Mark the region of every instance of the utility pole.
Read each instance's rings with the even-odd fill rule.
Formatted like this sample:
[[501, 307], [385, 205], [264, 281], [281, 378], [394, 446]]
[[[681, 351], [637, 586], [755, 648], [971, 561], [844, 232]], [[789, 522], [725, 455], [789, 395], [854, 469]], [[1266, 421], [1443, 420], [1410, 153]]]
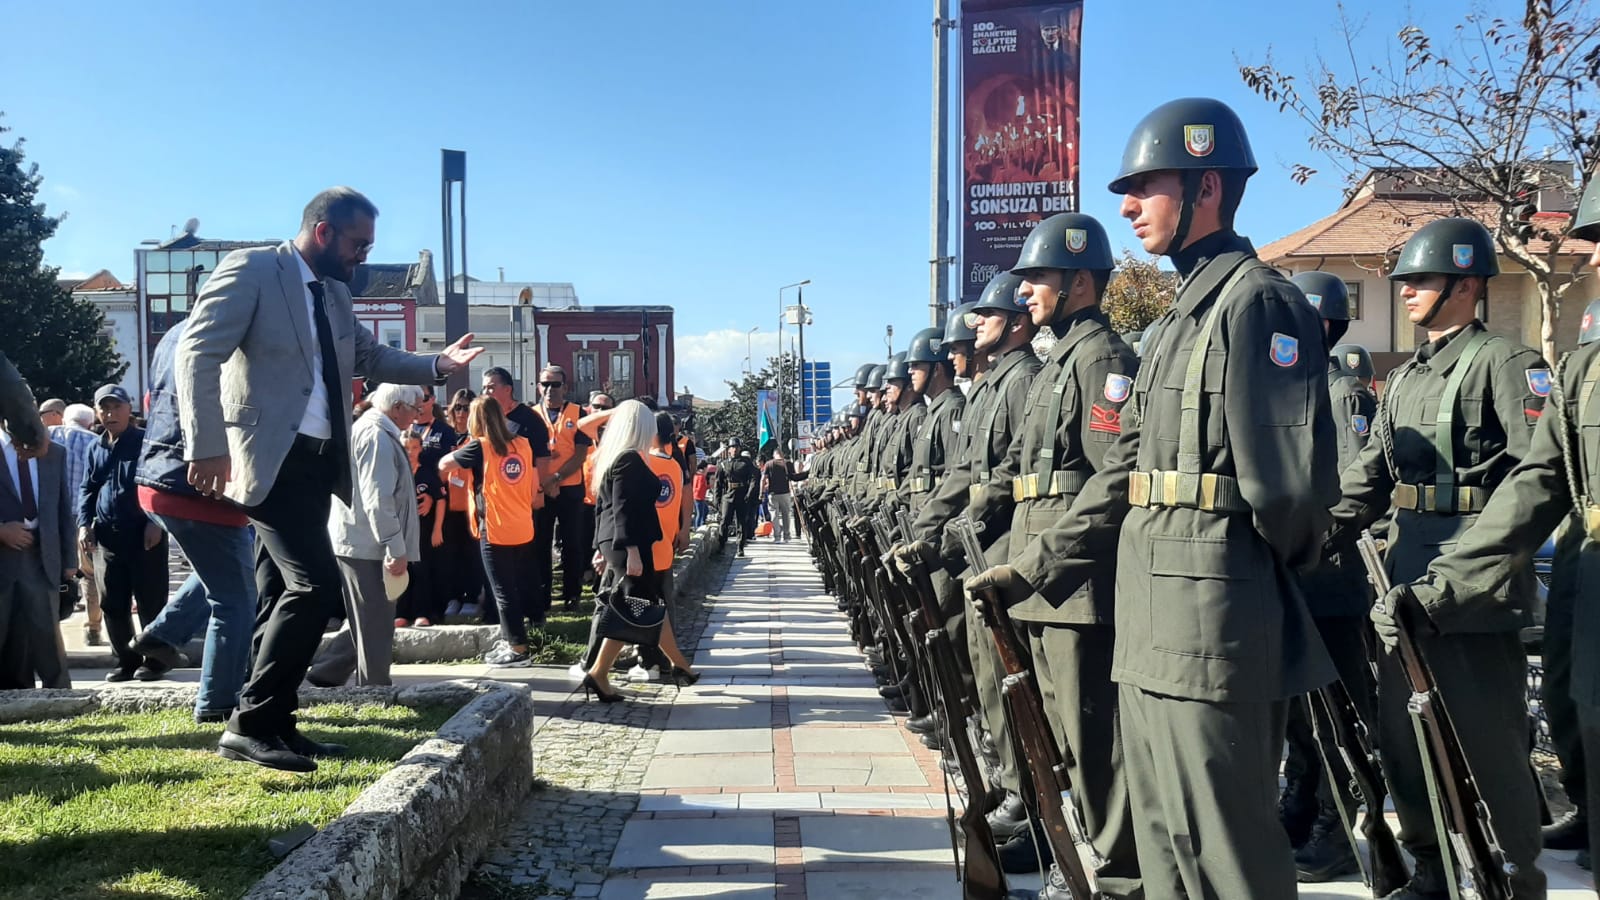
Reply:
[[948, 266], [951, 259], [947, 254], [949, 243], [948, 151], [949, 141], [949, 58], [946, 35], [956, 24], [949, 17], [949, 0], [934, 0], [935, 18], [933, 22], [933, 69], [934, 75], [932, 133], [930, 286], [930, 324], [937, 328], [944, 324], [945, 302], [948, 293]]

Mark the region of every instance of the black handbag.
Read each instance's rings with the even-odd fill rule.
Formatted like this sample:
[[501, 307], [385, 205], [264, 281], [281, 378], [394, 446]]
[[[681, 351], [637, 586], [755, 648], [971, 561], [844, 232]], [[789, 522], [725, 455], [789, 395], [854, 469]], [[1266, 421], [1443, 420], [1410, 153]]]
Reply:
[[665, 606], [656, 604], [649, 600], [628, 595], [621, 581], [603, 588], [598, 598], [597, 613], [597, 632], [600, 637], [643, 646], [657, 646], [666, 615]]
[[74, 614], [81, 595], [78, 583], [76, 578], [68, 578], [61, 583], [58, 593], [58, 621], [66, 621]]

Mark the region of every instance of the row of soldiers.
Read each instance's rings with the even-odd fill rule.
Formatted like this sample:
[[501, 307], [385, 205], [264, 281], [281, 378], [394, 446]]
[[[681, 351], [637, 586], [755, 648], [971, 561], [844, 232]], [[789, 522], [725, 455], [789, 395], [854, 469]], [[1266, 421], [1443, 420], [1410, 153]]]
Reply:
[[[968, 806], [988, 813], [966, 836], [967, 897], [999, 896], [988, 868], [1030, 872], [1054, 857], [1041, 897], [1293, 898], [1297, 884], [1360, 870], [1376, 896], [1400, 898], [1542, 898], [1540, 791], [1531, 766], [1522, 630], [1536, 605], [1531, 554], [1565, 522], [1554, 588], [1573, 601], [1577, 647], [1600, 633], [1600, 603], [1583, 599], [1600, 527], [1599, 349], [1584, 343], [1552, 372], [1537, 352], [1488, 331], [1476, 312], [1499, 268], [1493, 238], [1479, 222], [1454, 217], [1426, 223], [1408, 238], [1391, 273], [1409, 319], [1428, 336], [1374, 400], [1370, 356], [1340, 341], [1350, 318], [1345, 285], [1317, 271], [1287, 278], [1262, 262], [1231, 225], [1256, 164], [1238, 116], [1217, 100], [1186, 98], [1157, 107], [1134, 130], [1111, 188], [1145, 249], [1168, 257], [1181, 278], [1169, 311], [1141, 335], [1118, 336], [1100, 305], [1115, 265], [1103, 226], [1086, 214], [1057, 214], [1032, 229], [1012, 270], [994, 277], [978, 302], [953, 309], [946, 328], [922, 330], [888, 366], [865, 366], [856, 374], [857, 405], [825, 435], [802, 500], [820, 567], [895, 702], [966, 783]], [[1449, 712], [1460, 768], [1445, 770], [1419, 721], [1416, 693], [1392, 648], [1418, 646]], [[1571, 684], [1588, 759], [1600, 759], [1600, 665], [1573, 653]], [[1575, 238], [1600, 239], [1600, 184], [1591, 183], [1571, 226]], [[1464, 837], [1440, 805], [1456, 795], [1452, 777], [1473, 792]], [[1384, 534], [1382, 561], [1365, 568], [1356, 545], [1369, 528]], [[1046, 741], [1028, 738], [1029, 702], [1049, 721]], [[1393, 836], [1382, 818], [1384, 790], [1392, 794], [1401, 827]], [[955, 673], [934, 674], [938, 646], [954, 647]], [[1352, 842], [1361, 805], [1371, 855], [1358, 855]], [[1033, 351], [1040, 328], [1055, 337], [1043, 360]], [[1583, 771], [1585, 754], [1570, 748], [1567, 768]], [[1286, 737], [1288, 790], [1279, 793]], [[1369, 581], [1396, 586], [1375, 599]]]

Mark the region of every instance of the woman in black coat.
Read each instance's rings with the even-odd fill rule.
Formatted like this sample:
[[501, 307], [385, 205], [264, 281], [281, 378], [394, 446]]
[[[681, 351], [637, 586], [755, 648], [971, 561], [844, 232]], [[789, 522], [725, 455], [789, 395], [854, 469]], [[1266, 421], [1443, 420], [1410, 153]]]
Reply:
[[[663, 538], [655, 503], [660, 493], [660, 482], [641, 455], [653, 445], [656, 433], [655, 415], [640, 402], [631, 400], [620, 405], [608, 421], [596, 457], [593, 476], [599, 484], [596, 494], [595, 564], [602, 577], [602, 585], [610, 585], [621, 579], [621, 589], [629, 596], [661, 603], [662, 573], [653, 570], [651, 545]], [[593, 691], [603, 702], [614, 702], [623, 698], [610, 687], [608, 675], [624, 644], [606, 637], [582, 681], [586, 692]], [[672, 641], [662, 648], [674, 666], [673, 674], [684, 684], [698, 679]]]

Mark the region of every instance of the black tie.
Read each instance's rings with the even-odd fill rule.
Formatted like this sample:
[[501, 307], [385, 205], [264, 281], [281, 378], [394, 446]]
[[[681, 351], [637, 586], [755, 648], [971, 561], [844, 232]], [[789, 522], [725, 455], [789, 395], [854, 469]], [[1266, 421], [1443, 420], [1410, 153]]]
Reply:
[[24, 520], [35, 520], [38, 516], [37, 501], [35, 495], [29, 461], [22, 459], [19, 454], [18, 463], [18, 479]]
[[342, 386], [338, 373], [337, 355], [329, 319], [326, 311], [325, 292], [322, 283], [313, 281], [308, 283], [313, 299], [314, 324], [317, 332], [322, 360], [322, 376], [327, 395], [328, 416], [333, 439], [343, 445], [344, 424], [341, 415], [343, 405], [338, 402], [342, 391], [349, 392], [349, 384]]

